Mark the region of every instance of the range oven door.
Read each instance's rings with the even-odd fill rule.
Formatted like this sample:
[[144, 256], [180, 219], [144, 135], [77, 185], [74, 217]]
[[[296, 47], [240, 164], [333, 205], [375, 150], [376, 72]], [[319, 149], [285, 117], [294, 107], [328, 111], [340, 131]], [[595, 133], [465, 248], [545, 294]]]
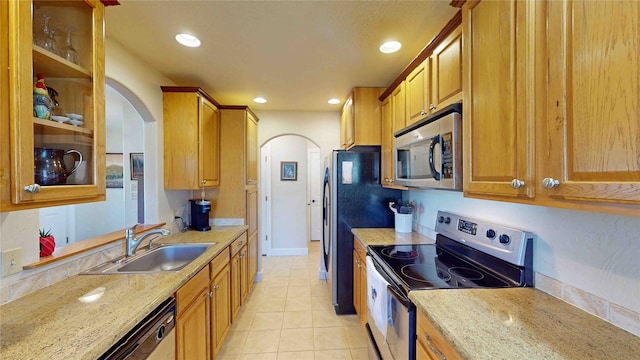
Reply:
[[[388, 281], [384, 296], [386, 308], [386, 335], [381, 332], [376, 324], [376, 318], [379, 314], [378, 309], [371, 308], [370, 302], [367, 300], [367, 332], [369, 335], [369, 359], [398, 360], [415, 360], [415, 331], [416, 327], [415, 318], [415, 307], [406, 296], [402, 295], [396, 288], [392, 280], [379, 267], [379, 265], [372, 261], [372, 266], [367, 265], [367, 271], [373, 271]], [[367, 282], [367, 296], [371, 298], [377, 290]]]

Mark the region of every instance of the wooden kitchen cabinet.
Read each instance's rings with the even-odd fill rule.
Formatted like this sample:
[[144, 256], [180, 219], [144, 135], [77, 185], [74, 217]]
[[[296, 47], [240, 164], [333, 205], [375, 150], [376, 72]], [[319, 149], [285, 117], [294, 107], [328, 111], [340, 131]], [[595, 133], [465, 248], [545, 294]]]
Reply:
[[535, 21], [535, 12], [530, 11], [533, 2], [511, 1], [467, 1], [462, 8], [462, 20], [464, 43], [464, 75], [463, 79], [464, 97], [463, 105], [464, 191], [466, 196], [487, 194], [508, 197], [531, 198], [535, 196], [534, 177], [534, 141], [528, 141], [534, 138], [535, 115], [532, 101], [535, 97], [533, 71], [535, 54], [529, 50], [535, 47], [535, 37], [530, 24]]
[[384, 88], [361, 88], [357, 87], [352, 89], [351, 93], [343, 106], [341, 113], [341, 137], [343, 149], [349, 149], [354, 146], [380, 146], [381, 142], [381, 115], [380, 102], [378, 98], [384, 90]]
[[629, 209], [631, 214], [640, 215], [640, 140], [640, 70], [637, 60], [640, 56], [640, 33], [637, 27], [640, 5], [637, 1], [598, 2], [594, 1], [547, 1], [548, 37], [546, 42], [548, 65], [548, 86], [546, 94], [546, 114], [541, 112], [536, 153], [539, 172], [536, 176], [539, 194], [551, 199], [554, 203], [571, 201], [579, 208], [577, 201], [602, 202], [637, 205]]
[[[106, 191], [105, 170], [105, 127], [104, 16], [104, 7], [99, 0], [81, 2], [49, 1], [4, 1], [1, 5], [0, 31], [3, 44], [11, 44], [2, 48], [2, 79], [0, 84], [2, 99], [0, 174], [0, 212], [59, 205], [104, 200]], [[47, 148], [67, 151], [73, 149], [82, 153], [87, 169], [85, 179], [82, 184], [70, 184], [64, 176], [56, 181], [38, 176], [34, 148]], [[42, 47], [45, 14], [53, 21], [72, 26], [78, 31], [73, 35], [74, 47], [77, 51], [77, 61], [73, 62]], [[34, 116], [34, 86], [37, 74], [43, 74], [45, 86], [58, 92], [56, 99], [59, 105], [50, 109], [50, 113], [57, 116], [72, 113], [83, 116], [83, 123], [76, 126]], [[71, 171], [79, 159], [74, 156], [64, 156], [66, 171]], [[64, 41], [58, 45], [64, 48]]]
[[210, 276], [208, 266], [192, 277], [192, 278], [176, 292], [176, 360], [209, 359], [211, 355], [210, 316], [210, 311], [209, 280]]
[[384, 187], [406, 190], [408, 188], [394, 184], [395, 178], [394, 176], [395, 172], [393, 154], [394, 127], [395, 115], [395, 105], [392, 96], [389, 96], [381, 102], [382, 125], [381, 152], [381, 185]]
[[430, 58], [432, 62], [430, 75], [432, 88], [431, 95], [431, 101], [429, 105], [430, 112], [435, 112], [453, 103], [462, 101], [462, 31], [462, 26], [459, 25], [437, 46]]
[[258, 143], [257, 132], [258, 120], [251, 112], [247, 111], [246, 116], [247, 135], [246, 142], [246, 182], [247, 185], [257, 185], [258, 181]]
[[426, 360], [438, 359], [459, 360], [461, 359], [460, 355], [455, 351], [442, 335], [420, 310], [417, 310], [416, 323], [416, 335], [417, 339], [416, 348], [416, 359], [419, 360], [425, 359]]
[[[640, 10], [637, 2], [517, 2], [467, 1], [463, 7], [463, 28], [465, 60], [463, 84], [464, 92], [464, 188], [465, 196], [557, 207], [632, 215], [638, 215], [640, 200], [640, 149], [637, 145], [640, 134], [640, 86], [632, 81], [640, 71], [633, 60], [638, 57], [639, 34], [631, 26], [631, 20]], [[513, 51], [500, 44], [515, 44]]]
[[353, 295], [354, 307], [363, 328], [367, 321], [367, 285], [366, 262], [366, 249], [357, 238], [354, 238], [353, 261]]
[[405, 82], [403, 81], [392, 91], [391, 96], [393, 120], [393, 133], [394, 133], [406, 127], [406, 107], [405, 100], [406, 96], [405, 87]]
[[405, 81], [406, 99], [405, 97], [406, 104], [405, 108], [406, 112], [406, 127], [422, 119], [435, 108], [431, 101], [431, 58], [429, 57], [419, 65], [406, 77]]
[[232, 319], [231, 316], [231, 282], [229, 250], [227, 248], [210, 262], [210, 277], [209, 292], [211, 300], [210, 304], [211, 346], [211, 352], [214, 358], [223, 343], [224, 339], [230, 328]]
[[195, 189], [217, 187], [220, 182], [220, 120], [218, 106], [214, 99], [201, 89], [196, 87], [186, 87], [162, 86], [164, 119], [164, 189]]
[[258, 255], [258, 191], [257, 187], [253, 187], [247, 190], [247, 217], [248, 233], [247, 256], [248, 269], [247, 280], [249, 284], [253, 283], [257, 273]]
[[230, 245], [231, 257], [231, 308], [232, 318], [235, 318], [242, 303], [243, 303], [248, 292], [248, 270], [247, 247], [248, 240], [246, 231]]

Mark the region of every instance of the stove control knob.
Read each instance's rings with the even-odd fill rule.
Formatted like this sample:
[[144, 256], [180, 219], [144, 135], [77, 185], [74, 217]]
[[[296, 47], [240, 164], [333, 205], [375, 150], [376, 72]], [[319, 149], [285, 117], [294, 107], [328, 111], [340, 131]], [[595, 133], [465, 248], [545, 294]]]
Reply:
[[443, 216], [439, 216], [438, 218], [438, 222], [441, 223], [445, 222], [444, 221], [444, 217]]
[[488, 229], [486, 232], [486, 237], [492, 239], [494, 239], [496, 236], [496, 232], [492, 229]]
[[451, 223], [451, 219], [450, 217], [446, 217], [444, 220], [445, 225], [446, 224], [450, 224]]
[[508, 235], [504, 234], [501, 234], [499, 238], [499, 242], [502, 244], [509, 244], [510, 242], [510, 237]]

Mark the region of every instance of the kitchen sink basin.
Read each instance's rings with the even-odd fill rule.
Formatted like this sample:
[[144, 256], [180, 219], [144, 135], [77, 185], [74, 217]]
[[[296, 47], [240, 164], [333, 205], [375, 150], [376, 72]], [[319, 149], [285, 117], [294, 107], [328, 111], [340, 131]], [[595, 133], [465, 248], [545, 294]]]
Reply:
[[140, 251], [130, 258], [122, 258], [99, 265], [83, 273], [84, 274], [124, 274], [176, 272], [182, 269], [217, 243], [181, 243], [179, 244], [164, 244], [147, 251], [142, 252]]

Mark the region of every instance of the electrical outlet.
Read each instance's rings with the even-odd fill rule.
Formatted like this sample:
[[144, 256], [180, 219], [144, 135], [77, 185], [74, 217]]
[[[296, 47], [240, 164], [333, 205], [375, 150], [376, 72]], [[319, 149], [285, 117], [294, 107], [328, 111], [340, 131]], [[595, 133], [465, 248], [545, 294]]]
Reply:
[[22, 248], [11, 249], [2, 251], [1, 255], [2, 267], [2, 275], [3, 277], [22, 271]]

